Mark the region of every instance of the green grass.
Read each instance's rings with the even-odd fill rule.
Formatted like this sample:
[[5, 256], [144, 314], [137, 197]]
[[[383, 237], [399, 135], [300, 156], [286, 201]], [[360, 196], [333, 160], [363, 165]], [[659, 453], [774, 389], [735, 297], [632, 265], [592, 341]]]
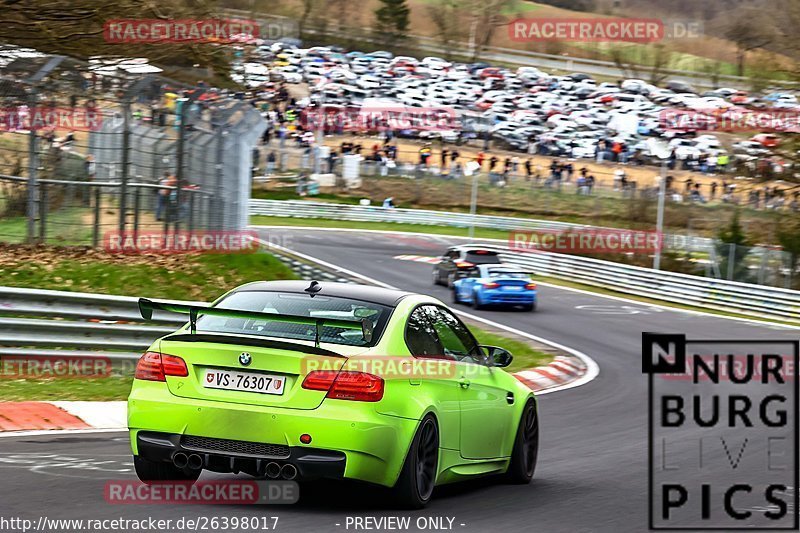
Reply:
[[132, 376], [96, 378], [89, 379], [83, 378], [17, 379], [0, 379], [0, 397], [4, 401], [111, 401], [127, 399], [132, 383]]
[[482, 329], [471, 326], [469, 328], [473, 333], [478, 341], [481, 345], [498, 346], [504, 348], [512, 353], [513, 359], [511, 366], [505, 368], [505, 370], [512, 373], [538, 366], [545, 365], [553, 360], [553, 354], [541, 351], [537, 349], [529, 343], [510, 338], [505, 336], [492, 333]]
[[253, 199], [288, 200], [300, 200], [305, 199], [309, 201], [320, 202], [327, 202], [342, 203], [354, 205], [359, 205], [359, 198], [354, 197], [328, 193], [321, 193], [317, 195], [309, 197], [300, 197], [296, 192], [294, 188], [287, 188], [285, 189], [271, 190], [253, 189], [251, 195]]
[[[49, 212], [45, 220], [45, 240], [50, 243], [62, 245], [76, 245], [90, 243], [92, 234], [92, 224], [85, 219], [86, 215], [92, 216], [89, 208], [67, 208]], [[21, 243], [26, 241], [27, 235], [27, 217], [22, 216], [0, 219], [0, 241], [12, 243]], [[35, 231], [38, 238], [39, 232], [39, 223], [37, 223]]]
[[235, 286], [252, 281], [278, 279], [295, 279], [296, 275], [275, 257], [265, 253], [236, 254], [209, 254], [176, 256], [172, 258], [153, 257], [151, 265], [145, 262], [133, 263], [104, 261], [91, 258], [68, 258], [52, 261], [30, 261], [22, 256], [18, 262], [6, 263], [0, 266], [0, 285], [9, 286], [135, 296], [145, 296], [172, 299], [186, 299], [210, 301]]

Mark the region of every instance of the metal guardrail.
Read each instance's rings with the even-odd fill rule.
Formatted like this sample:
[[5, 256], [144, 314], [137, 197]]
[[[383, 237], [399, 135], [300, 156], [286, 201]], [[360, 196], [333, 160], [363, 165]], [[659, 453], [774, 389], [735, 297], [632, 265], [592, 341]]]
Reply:
[[508, 247], [481, 244], [481, 246], [500, 252], [504, 262], [525, 267], [540, 275], [558, 278], [651, 299], [765, 319], [800, 322], [800, 292], [791, 290], [729, 281], [645, 268], [583, 257], [541, 252], [527, 253], [512, 252]]
[[[487, 215], [473, 215], [466, 213], [429, 210], [396, 208], [389, 209], [378, 206], [367, 206], [293, 200], [273, 200], [251, 199], [250, 204], [250, 215], [302, 218], [321, 218], [338, 220], [419, 224], [467, 228], [473, 225], [478, 228], [493, 229], [506, 231], [519, 230], [552, 230], [585, 229], [608, 230], [620, 228], [608, 228], [547, 220]], [[664, 245], [666, 249], [677, 248], [686, 251], [707, 251], [711, 246], [713, 241], [707, 238], [672, 234], [664, 234]]]
[[[187, 322], [183, 315], [156, 310], [151, 321], [144, 321], [139, 313], [138, 298], [134, 297], [10, 287], [0, 287], [0, 358], [7, 356], [43, 357], [100, 356], [116, 360], [129, 361], [138, 359], [154, 340], [174, 331]], [[305, 259], [296, 256], [289, 250], [271, 245], [269, 250], [300, 276], [305, 278], [344, 282], [353, 281], [341, 273], [323, 269]], [[178, 302], [198, 305], [202, 302]]]
[[[542, 252], [518, 253], [506, 246], [488, 245], [483, 242], [480, 246], [499, 251], [506, 262], [528, 268], [538, 275], [548, 276], [613, 290], [621, 293], [753, 317], [786, 321], [800, 321], [800, 292], [791, 290], [656, 270], [578, 256]], [[465, 227], [474, 221], [476, 227], [489, 227], [497, 229], [562, 229], [582, 226], [568, 223], [431, 211], [295, 201], [251, 200], [251, 215], [259, 215], [346, 220], [397, 222]]]

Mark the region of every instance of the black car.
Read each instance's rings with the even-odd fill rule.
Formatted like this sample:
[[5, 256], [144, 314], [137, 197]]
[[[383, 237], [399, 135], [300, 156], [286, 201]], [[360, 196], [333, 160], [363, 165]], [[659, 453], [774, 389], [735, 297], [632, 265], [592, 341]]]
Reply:
[[445, 284], [450, 288], [455, 280], [465, 276], [470, 269], [479, 264], [501, 264], [498, 252], [488, 250], [473, 246], [452, 246], [440, 257], [440, 262], [434, 265], [433, 272], [433, 284]]

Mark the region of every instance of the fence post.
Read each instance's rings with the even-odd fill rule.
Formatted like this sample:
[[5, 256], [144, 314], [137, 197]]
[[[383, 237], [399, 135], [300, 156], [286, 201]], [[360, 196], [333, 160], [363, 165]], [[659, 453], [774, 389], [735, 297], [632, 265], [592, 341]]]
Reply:
[[135, 187], [134, 198], [134, 220], [133, 231], [134, 241], [138, 240], [138, 235], [140, 215], [140, 197], [141, 187]]
[[120, 236], [124, 238], [126, 227], [127, 205], [127, 187], [129, 176], [129, 160], [130, 138], [130, 117], [131, 103], [130, 98], [126, 95], [122, 101], [123, 117], [122, 158], [122, 171], [119, 204], [120, 215], [119, 220], [119, 228]]
[[194, 231], [194, 201], [195, 193], [193, 190], [188, 196], [189, 209], [188, 210], [188, 229], [190, 233]]
[[734, 268], [736, 247], [737, 245], [734, 243], [729, 243], [728, 251], [727, 280], [732, 281], [733, 279]]
[[48, 205], [47, 186], [46, 184], [42, 184], [39, 188], [40, 195], [39, 202], [39, 212], [40, 216], [39, 231], [39, 240], [41, 243], [45, 243], [46, 237], [46, 221]]
[[214, 196], [209, 202], [209, 223], [213, 224], [214, 228], [219, 230], [223, 229], [224, 225], [223, 204], [223, 185], [224, 169], [223, 165], [224, 159], [224, 143], [227, 133], [224, 129], [225, 122], [221, 110], [215, 108], [213, 118], [213, 128], [216, 133], [216, 146], [217, 150], [216, 155]]
[[[37, 135], [36, 128], [31, 127], [29, 132], [28, 163], [28, 168], [27, 213], [27, 242], [31, 243], [35, 241], [35, 222], [37, 215], [37, 168], [38, 164], [37, 159]], [[35, 109], [37, 104], [37, 94], [35, 88], [31, 88], [28, 95], [29, 103], [32, 113]]]
[[185, 126], [189, 102], [188, 98], [183, 97], [176, 101], [176, 120], [179, 120], [178, 127], [178, 133], [176, 161], [176, 185], [174, 233], [177, 235], [179, 231], [180, 225], [182, 193], [182, 189], [184, 185], [183, 174], [184, 153], [185, 145]]
[[97, 248], [99, 244], [100, 219], [101, 203], [101, 195], [100, 186], [95, 186], [94, 194], [95, 198], [94, 212], [93, 229], [93, 247]]

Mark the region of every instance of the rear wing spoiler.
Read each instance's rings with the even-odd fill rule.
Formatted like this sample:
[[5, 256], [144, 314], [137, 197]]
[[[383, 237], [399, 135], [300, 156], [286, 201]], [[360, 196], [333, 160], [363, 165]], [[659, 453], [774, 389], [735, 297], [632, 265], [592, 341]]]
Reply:
[[152, 319], [153, 311], [158, 310], [182, 314], [188, 314], [190, 318], [190, 330], [192, 334], [196, 333], [196, 323], [198, 315], [204, 315], [270, 321], [315, 326], [315, 346], [319, 349], [321, 328], [325, 326], [356, 330], [361, 330], [364, 340], [368, 343], [372, 341], [373, 331], [372, 322], [367, 319], [360, 320], [349, 320], [311, 317], [296, 315], [287, 315], [254, 311], [226, 309], [208, 306], [192, 305], [163, 301], [156, 301], [140, 297], [138, 304], [141, 316], [146, 320]]

